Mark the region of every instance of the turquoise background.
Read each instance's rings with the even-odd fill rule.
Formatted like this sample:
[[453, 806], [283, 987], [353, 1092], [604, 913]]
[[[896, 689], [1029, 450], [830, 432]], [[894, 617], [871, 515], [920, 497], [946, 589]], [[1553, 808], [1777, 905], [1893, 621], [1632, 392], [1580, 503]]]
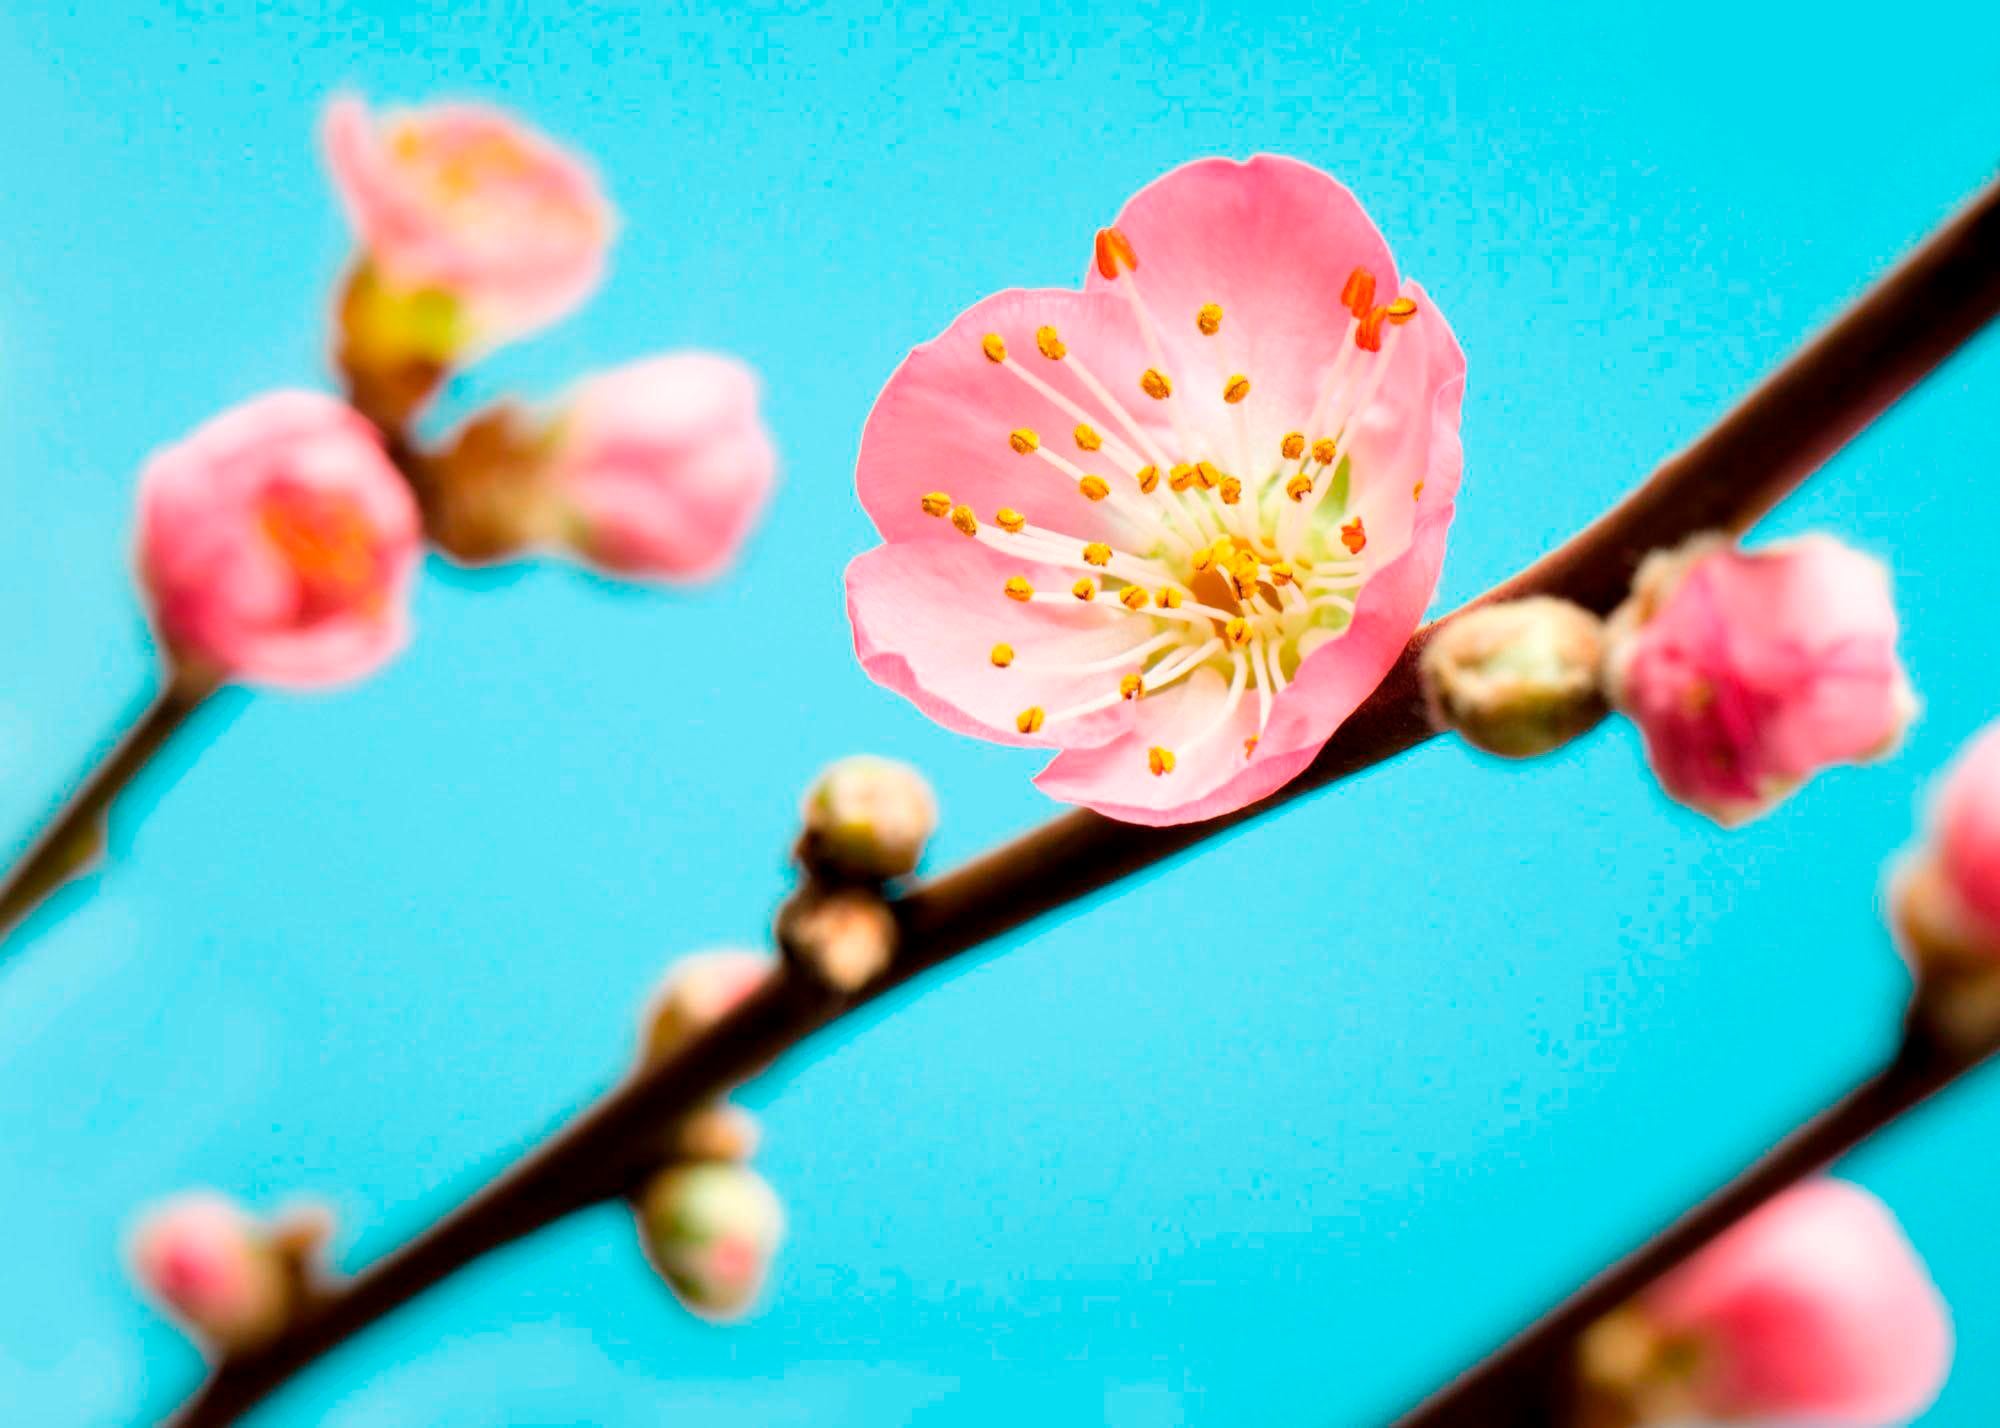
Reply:
[[[149, 449], [262, 388], [324, 382], [322, 309], [346, 245], [312, 142], [321, 104], [344, 85], [385, 100], [468, 93], [507, 102], [596, 158], [625, 220], [605, 294], [575, 319], [469, 375], [445, 414], [663, 347], [738, 351], [767, 372], [784, 489], [736, 577], [695, 595], [627, 590], [554, 566], [475, 576], [432, 567], [410, 653], [368, 685], [328, 698], [250, 697], [210, 711], [122, 809], [111, 870], [21, 942], [0, 976], [0, 1420], [40, 1427], [153, 1418], [195, 1382], [197, 1356], [126, 1288], [118, 1246], [137, 1206], [176, 1187], [212, 1183], [266, 1206], [306, 1191], [338, 1207], [343, 1263], [387, 1249], [621, 1071], [646, 990], [678, 952], [759, 938], [783, 890], [797, 792], [824, 760], [866, 748], [916, 760], [941, 791], [940, 867], [1048, 817], [1029, 756], [952, 737], [861, 676], [849, 648], [838, 577], [872, 535], [850, 487], [860, 421], [900, 354], [994, 288], [1079, 281], [1091, 234], [1138, 185], [1191, 156], [1283, 150], [1350, 183], [1454, 324], [1469, 357], [1466, 481], [1439, 603], [1466, 597], [1570, 533], [1713, 416], [1984, 179], [2000, 153], [2000, 10], [1990, 5], [1356, 5], [1311, 12], [1056, 5], [991, 24], [957, 8], [735, 9], [723, 17], [645, 6], [50, 6], [16, 0], [0, 16], [0, 826], [14, 843], [154, 673], [125, 562], [134, 475]], [[1660, 799], [1619, 726], [1532, 768], [1502, 767], [1442, 741], [956, 965], [807, 1047], [749, 1090], [793, 1224], [768, 1308], [735, 1330], [695, 1323], [647, 1275], [623, 1212], [606, 1207], [487, 1260], [321, 1364], [262, 1411], [264, 1425], [1375, 1424], [1473, 1358], [1873, 1066], [1890, 1044], [1907, 982], [1878, 925], [1879, 875], [1949, 751], [1998, 710], [1991, 533], [2000, 517], [2000, 345], [1988, 338], [1863, 437], [1769, 525], [1835, 530], [1892, 560], [1925, 714], [1899, 757], [1821, 780], [1770, 820], [1728, 835]], [[1984, 1076], [1844, 1165], [1893, 1204], [1954, 1304], [1963, 1351], [1932, 1425], [1990, 1425], [2000, 1404], [2000, 1077]]]

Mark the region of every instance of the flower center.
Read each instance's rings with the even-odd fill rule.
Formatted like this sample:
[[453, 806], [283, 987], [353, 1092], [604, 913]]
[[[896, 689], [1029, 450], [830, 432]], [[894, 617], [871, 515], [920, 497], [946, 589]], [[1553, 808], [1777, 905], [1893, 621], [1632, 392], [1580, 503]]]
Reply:
[[373, 532], [358, 501], [346, 494], [325, 492], [294, 484], [281, 484], [264, 497], [259, 512], [261, 531], [296, 577], [299, 590], [298, 618], [307, 623], [356, 611], [371, 612], [382, 602]]
[[[1118, 229], [1105, 229], [1097, 239], [1097, 267], [1127, 299], [1153, 365], [1134, 375], [1136, 392], [1162, 406], [1172, 434], [1141, 423], [1051, 325], [1035, 331], [1040, 358], [1066, 367], [1090, 401], [1072, 399], [1014, 356], [997, 332], [981, 338], [985, 357], [1077, 422], [1071, 437], [1086, 466], [1053, 450], [1034, 429], [1018, 428], [1005, 435], [1016, 455], [1046, 462], [1074, 481], [1080, 499], [1109, 509], [1119, 541], [1087, 541], [1062, 533], [1062, 514], [999, 509], [988, 523], [940, 490], [922, 497], [923, 509], [975, 540], [1045, 565], [1068, 567], [1077, 577], [1067, 590], [1038, 591], [1023, 573], [1006, 581], [1002, 594], [1020, 603], [1086, 604], [1130, 628], [1136, 641], [1119, 655], [1081, 665], [1042, 664], [1035, 668], [1105, 678], [1104, 695], [1053, 713], [1036, 705], [1020, 712], [1016, 729], [1027, 734], [1159, 692], [1212, 668], [1227, 681], [1223, 698], [1177, 749], [1151, 748], [1147, 767], [1158, 777], [1172, 772], [1178, 759], [1221, 734], [1248, 697], [1258, 700], [1257, 733], [1244, 740], [1243, 757], [1253, 757], [1274, 703], [1310, 653], [1347, 629], [1372, 566], [1365, 522], [1348, 510], [1352, 437], [1381, 388], [1399, 328], [1417, 315], [1417, 304], [1404, 296], [1376, 306], [1374, 275], [1357, 268], [1344, 288], [1345, 335], [1312, 405], [1270, 449], [1257, 450], [1244, 408], [1253, 378], [1231, 368], [1224, 310], [1211, 301], [1191, 315], [1198, 333], [1214, 341], [1214, 378], [1230, 419], [1223, 430], [1199, 430], [1175, 386], [1192, 375], [1170, 371], [1157, 321], [1138, 287], [1136, 253]], [[1003, 642], [990, 652], [994, 666], [1012, 667], [1016, 649]]]

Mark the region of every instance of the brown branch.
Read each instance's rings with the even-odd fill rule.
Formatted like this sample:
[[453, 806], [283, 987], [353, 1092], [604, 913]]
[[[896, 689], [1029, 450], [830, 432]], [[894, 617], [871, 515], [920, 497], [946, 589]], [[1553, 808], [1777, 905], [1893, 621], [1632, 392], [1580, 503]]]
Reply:
[[34, 841], [0, 881], [0, 945], [52, 893], [93, 864], [104, 846], [104, 820], [114, 799], [140, 773], [216, 687], [215, 682], [186, 675], [168, 678], [164, 688], [148, 698], [108, 754], [94, 754], [73, 790], [52, 809]]
[[[840, 999], [797, 971], [788, 971], [673, 1057], [622, 1083], [436, 1224], [319, 1299], [271, 1347], [224, 1362], [171, 1421], [185, 1428], [229, 1423], [300, 1369], [471, 1260], [590, 1204], [621, 1194], [643, 1173], [656, 1128], [749, 1077], [832, 1019], [979, 944], [1235, 826], [1392, 757], [1430, 738], [1416, 677], [1416, 655], [1437, 624], [1418, 633], [1386, 679], [1297, 780], [1258, 805], [1207, 823], [1168, 828], [1138, 828], [1077, 811], [909, 892], [895, 903], [902, 937], [895, 966], [857, 998]], [[1620, 599], [1642, 554], [1706, 529], [1744, 529], [2000, 311], [2000, 184], [1989, 188], [1695, 442], [1584, 533], [1475, 602], [1551, 592], [1603, 611]]]

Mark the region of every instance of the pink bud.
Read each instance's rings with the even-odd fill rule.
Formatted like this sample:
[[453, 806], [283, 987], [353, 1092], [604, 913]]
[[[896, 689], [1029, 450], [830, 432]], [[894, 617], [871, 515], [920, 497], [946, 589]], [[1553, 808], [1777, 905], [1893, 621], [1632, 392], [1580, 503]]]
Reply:
[[148, 1215], [134, 1237], [131, 1253], [133, 1272], [139, 1283], [196, 1334], [225, 1350], [249, 1348], [270, 1338], [282, 1328], [292, 1304], [292, 1286], [283, 1258], [273, 1249], [254, 1220], [225, 1196], [196, 1192], [169, 1201]]
[[1955, 897], [1996, 947], [2000, 947], [2000, 723], [1981, 733], [1958, 759], [1948, 775], [1935, 812], [1933, 833], [1938, 867]]
[[735, 949], [723, 949], [689, 955], [676, 962], [668, 971], [647, 1014], [644, 1035], [647, 1058], [654, 1059], [668, 1056], [730, 1011], [766, 981], [774, 969], [775, 959], [766, 953]]
[[588, 167], [540, 134], [493, 107], [469, 104], [443, 104], [390, 113], [378, 122], [359, 98], [345, 97], [330, 104], [323, 126], [328, 166], [360, 245], [385, 280], [402, 291], [444, 293], [462, 306], [471, 332], [486, 342], [517, 336], [561, 318], [583, 301], [601, 281], [613, 218]]
[[1681, 1363], [1701, 1417], [1807, 1420], [1859, 1428], [1907, 1422], [1934, 1401], [1951, 1363], [1953, 1337], [1945, 1305], [1919, 1258], [1886, 1208], [1870, 1193], [1846, 1182], [1822, 1178], [1793, 1188], [1747, 1216], [1643, 1295], [1638, 1307], [1658, 1332], [1682, 1343]]
[[1895, 647], [1898, 625], [1883, 565], [1829, 537], [1814, 535], [1748, 553], [1712, 536], [1649, 558], [1642, 566], [1632, 595], [1609, 622], [1608, 686], [1613, 703], [1639, 725], [1659, 781], [1671, 795], [1727, 825], [1758, 816], [1827, 765], [1877, 758], [1894, 746], [1915, 709]]
[[688, 581], [714, 577], [730, 563], [761, 513], [773, 484], [777, 455], [758, 413], [759, 381], [751, 369], [734, 359], [690, 351], [647, 359], [589, 377], [574, 391], [558, 427], [552, 472], [555, 491], [570, 513], [573, 543], [588, 559], [613, 572]]
[[180, 662], [250, 682], [297, 687], [324, 686], [368, 675], [407, 641], [407, 591], [419, 558], [420, 524], [416, 504], [373, 427], [348, 407], [322, 394], [288, 390], [258, 398], [206, 423], [185, 440], [155, 454], [140, 477], [137, 562], [163, 639]]
[[649, 1183], [636, 1203], [638, 1226], [649, 1257], [683, 1303], [705, 1317], [721, 1320], [740, 1318], [754, 1306], [783, 1235], [784, 1217], [781, 1202], [765, 1181], [749, 1168], [728, 1162], [676, 1166], [660, 1172]]

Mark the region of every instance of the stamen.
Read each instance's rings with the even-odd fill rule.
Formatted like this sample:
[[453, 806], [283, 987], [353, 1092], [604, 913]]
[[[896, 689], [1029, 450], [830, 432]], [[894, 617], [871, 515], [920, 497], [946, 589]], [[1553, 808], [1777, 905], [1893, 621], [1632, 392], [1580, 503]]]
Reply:
[[1089, 424], [1080, 424], [1075, 428], [1074, 437], [1077, 446], [1083, 451], [1094, 452], [1100, 449], [1104, 443], [1101, 437]]
[[1383, 309], [1386, 320], [1392, 324], [1401, 325], [1411, 320], [1417, 315], [1418, 305], [1413, 299], [1406, 297], [1398, 297]]
[[1144, 675], [1143, 693], [1151, 694], [1183, 677], [1202, 665], [1213, 655], [1222, 649], [1224, 643], [1218, 638], [1212, 638], [1193, 650], [1183, 650], [1163, 660]]
[[1082, 555], [1085, 562], [1091, 566], [1103, 567], [1109, 564], [1113, 554], [1111, 547], [1101, 542], [1090, 542], [1083, 547]]
[[1015, 656], [1014, 647], [1004, 642], [994, 644], [990, 652], [990, 661], [996, 668], [1006, 668], [1013, 663]]
[[1015, 576], [1009, 578], [1003, 587], [1004, 592], [1009, 598], [1019, 602], [1026, 603], [1034, 597], [1034, 587], [1024, 576]]
[[1224, 383], [1223, 396], [1226, 403], [1233, 404], [1242, 402], [1250, 392], [1250, 381], [1244, 374], [1234, 374]]
[[1195, 473], [1197, 481], [1204, 490], [1213, 490], [1219, 485], [1222, 473], [1211, 461], [1203, 460], [1195, 463]]
[[1324, 466], [1332, 464], [1338, 450], [1336, 441], [1330, 437], [1323, 437], [1316, 440], [1312, 446], [1313, 460]]
[[[1001, 365], [1033, 391], [1065, 412], [1072, 420], [1095, 430], [1093, 413], [1018, 362], [1010, 358]], [[1121, 464], [1128, 466], [1136, 465], [1140, 457], [1122, 442], [1118, 442], [1110, 448], [1110, 455]], [[1057, 341], [1057, 357], [1067, 352]], [[1080, 378], [1084, 376], [1079, 364], [1074, 364]], [[1054, 329], [1043, 329], [1053, 334]]]
[[1295, 573], [1292, 565], [1288, 562], [1281, 560], [1271, 563], [1267, 568], [1270, 579], [1275, 586], [1282, 587], [1289, 585], [1293, 582]]
[[1249, 636], [1248, 620], [1241, 616], [1235, 616], [1226, 621], [1223, 627], [1224, 637], [1229, 644], [1239, 647], [1247, 643]]
[[926, 515], [942, 518], [948, 515], [954, 504], [951, 497], [942, 491], [933, 491], [921, 497], [921, 508]]
[[1126, 700], [1136, 700], [1143, 694], [1144, 688], [1143, 676], [1138, 673], [1126, 673], [1120, 680], [1119, 691], [1122, 698]]
[[1152, 461], [1162, 466], [1169, 465], [1167, 456], [1148, 430], [1133, 417], [1104, 384], [1080, 359], [1072, 356], [1069, 360], [1069, 366], [1093, 397], [1108, 410]]
[[1039, 326], [1035, 334], [1037, 347], [1043, 357], [1053, 361], [1061, 361], [1066, 354], [1066, 348], [1060, 339], [1056, 328], [1048, 325]]
[[1184, 598], [1181, 591], [1172, 587], [1162, 587], [1155, 594], [1155, 602], [1160, 608], [1169, 609], [1177, 609], [1181, 607]]
[[1132, 583], [1120, 590], [1118, 598], [1126, 608], [1136, 611], [1145, 609], [1149, 598], [1144, 588]]
[[1362, 518], [1358, 515], [1340, 527], [1340, 539], [1347, 550], [1352, 554], [1358, 555], [1366, 546], [1367, 538]]
[[1412, 492], [1412, 497], [1413, 501], [1420, 501], [1423, 493], [1425, 482], [1420, 479], [1413, 485]]
[[1037, 732], [1042, 728], [1046, 718], [1045, 711], [1041, 706], [1032, 706], [1018, 713], [1015, 723], [1018, 732], [1025, 735]]
[[1234, 656], [1231, 683], [1221, 705], [1213, 719], [1197, 733], [1183, 742], [1183, 752], [1189, 752], [1205, 743], [1229, 723], [1240, 703], [1246, 687], [1249, 669], [1247, 658], [1240, 652]]
[[995, 514], [995, 521], [1002, 529], [1011, 533], [1019, 533], [1025, 525], [1025, 519], [1019, 511], [1009, 507], [1001, 507]]
[[1366, 351], [1379, 352], [1382, 344], [1382, 329], [1386, 320], [1387, 308], [1376, 308], [1371, 310], [1361, 319], [1355, 335], [1356, 345]]
[[1075, 598], [1081, 601], [1088, 602], [1094, 600], [1098, 589], [1096, 582], [1087, 577], [1076, 580], [1071, 589]]
[[1081, 664], [1046, 664], [1036, 661], [1031, 661], [1029, 667], [1039, 672], [1062, 673], [1072, 675], [1087, 675], [1118, 669], [1144, 659], [1162, 648], [1181, 644], [1186, 636], [1177, 628], [1157, 635], [1108, 657]]
[[1135, 479], [1142, 493], [1150, 494], [1157, 488], [1159, 481], [1159, 472], [1157, 466], [1148, 464], [1135, 473]]
[[1110, 485], [1103, 477], [1093, 474], [1087, 474], [1079, 479], [1078, 485], [1080, 493], [1093, 502], [1104, 500], [1110, 493]]
[[1154, 776], [1162, 776], [1171, 772], [1175, 766], [1175, 755], [1169, 750], [1160, 746], [1151, 746], [1148, 751], [1148, 767]]
[[1149, 367], [1140, 375], [1140, 388], [1149, 396], [1157, 400], [1165, 400], [1171, 395], [1172, 389], [1171, 380], [1156, 368]]
[[1168, 480], [1170, 489], [1175, 492], [1186, 491], [1195, 479], [1195, 467], [1186, 463], [1178, 463], [1171, 468]]
[[1300, 471], [1289, 479], [1284, 488], [1287, 496], [1294, 502], [1300, 502], [1314, 489], [1314, 480]]
[[1007, 350], [1003, 339], [996, 333], [988, 333], [981, 340], [982, 351], [989, 361], [997, 364], [1006, 361]]
[[1350, 274], [1342, 291], [1340, 299], [1356, 319], [1363, 317], [1373, 305], [1376, 288], [1376, 281], [1372, 273], [1358, 266]]
[[1098, 231], [1095, 241], [1095, 257], [1098, 270], [1103, 277], [1115, 280], [1122, 271], [1135, 271], [1139, 266], [1134, 249], [1124, 234], [1115, 227], [1107, 227]]
[[1305, 435], [1300, 431], [1291, 431], [1284, 436], [1281, 443], [1281, 456], [1287, 460], [1295, 460], [1301, 456], [1305, 448]]
[[[1265, 641], [1260, 639], [1250, 647], [1250, 658], [1253, 672], [1256, 678], [1259, 705], [1258, 728], [1259, 736], [1267, 724], [1273, 699], [1267, 662], [1267, 649]], [[1246, 758], [1254, 748], [1258, 735], [1253, 735], [1246, 742]]]
[[1026, 455], [1035, 452], [1040, 445], [1038, 435], [1032, 429], [1022, 428], [1013, 431], [1009, 437], [1010, 446], [1018, 454]]
[[971, 507], [960, 504], [951, 509], [949, 518], [953, 526], [968, 537], [976, 536], [978, 529], [977, 517]]
[[1217, 304], [1211, 302], [1203, 305], [1197, 312], [1196, 323], [1198, 329], [1203, 335], [1214, 336], [1220, 328], [1223, 317], [1223, 309]]
[[1240, 501], [1242, 494], [1242, 483], [1237, 477], [1225, 476], [1220, 480], [1218, 494], [1225, 505], [1235, 505]]
[[1244, 742], [1244, 753], [1246, 759], [1250, 758], [1253, 754], [1260, 741], [1259, 736], [1253, 735], [1246, 738]]

